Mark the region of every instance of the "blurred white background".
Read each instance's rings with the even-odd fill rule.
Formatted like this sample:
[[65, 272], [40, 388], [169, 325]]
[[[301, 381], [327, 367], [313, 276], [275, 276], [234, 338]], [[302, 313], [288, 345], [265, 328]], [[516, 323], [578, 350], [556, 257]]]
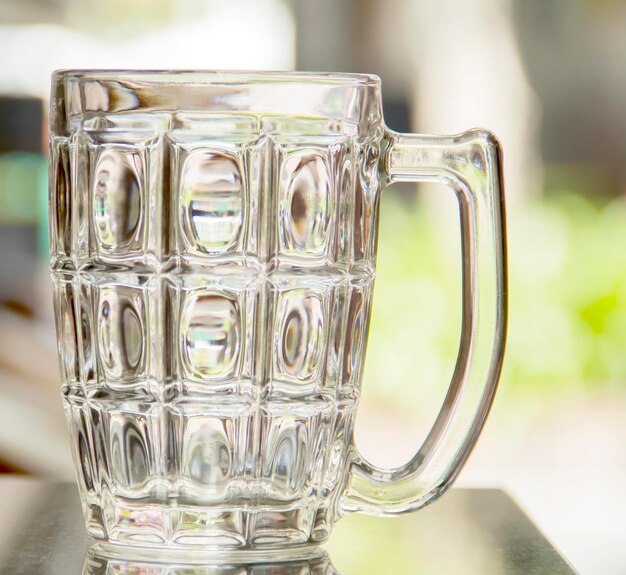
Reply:
[[[503, 141], [508, 202], [511, 312], [508, 350], [499, 396], [482, 440], [461, 479], [461, 484], [501, 486], [509, 490], [578, 569], [585, 573], [626, 573], [626, 539], [622, 525], [626, 510], [626, 228], [626, 66], [626, 4], [617, 0], [471, 0], [228, 0], [3, 0], [0, 6], [0, 469], [63, 480], [73, 475], [60, 400], [46, 248], [46, 108], [51, 70], [58, 68], [201, 68], [330, 70], [379, 73], [383, 80], [384, 112], [389, 127], [402, 131], [454, 133], [479, 125], [493, 129]], [[440, 186], [395, 186], [383, 195], [377, 284], [357, 441], [364, 454], [379, 465], [398, 465], [410, 456], [432, 421], [451, 374], [458, 341], [460, 296], [457, 215], [452, 193]]]

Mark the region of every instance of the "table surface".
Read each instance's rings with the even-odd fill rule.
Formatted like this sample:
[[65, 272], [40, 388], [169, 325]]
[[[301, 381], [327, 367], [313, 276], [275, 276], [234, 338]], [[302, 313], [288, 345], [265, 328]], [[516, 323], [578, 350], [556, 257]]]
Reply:
[[84, 531], [78, 496], [75, 485], [66, 483], [52, 483], [22, 478], [0, 478], [0, 574], [5, 575], [223, 575], [306, 575], [311, 574], [338, 575], [435, 574], [498, 575], [502, 574], [553, 575], [570, 574], [575, 572], [510, 497], [499, 489], [453, 489], [440, 500], [417, 513], [391, 519], [354, 515], [339, 522], [321, 556], [314, 559], [284, 562], [277, 558], [257, 564], [207, 564], [192, 566], [169, 562], [164, 557], [160, 562], [132, 561], [120, 557], [104, 559], [89, 552], [90, 541]]

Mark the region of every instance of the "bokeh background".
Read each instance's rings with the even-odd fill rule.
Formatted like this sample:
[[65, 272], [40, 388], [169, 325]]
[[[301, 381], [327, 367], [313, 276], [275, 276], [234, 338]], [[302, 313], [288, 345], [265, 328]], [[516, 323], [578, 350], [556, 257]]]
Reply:
[[[384, 111], [388, 126], [399, 131], [456, 133], [475, 126], [489, 127], [499, 135], [505, 150], [510, 272], [510, 325], [506, 359], [498, 397], [483, 437], [460, 481], [464, 485], [501, 486], [510, 491], [558, 547], [583, 573], [626, 573], [626, 188], [626, 3], [620, 0], [126, 0], [0, 0], [0, 470], [62, 480], [73, 476], [61, 407], [47, 258], [47, 157], [46, 112], [50, 72], [67, 67], [289, 69], [377, 73], [383, 79]], [[379, 465], [398, 465], [410, 457], [433, 420], [452, 372], [459, 337], [460, 289], [458, 216], [453, 193], [439, 185], [395, 185], [383, 193], [377, 282], [357, 440], [363, 453]], [[379, 547], [336, 567], [348, 573], [384, 573], [390, 557], [384, 551], [394, 545], [393, 566], [402, 566], [401, 535], [392, 528], [381, 536]], [[341, 544], [345, 529], [368, 529], [369, 522], [350, 518], [340, 523], [329, 550]], [[455, 530], [455, 537], [471, 542], [471, 533]]]

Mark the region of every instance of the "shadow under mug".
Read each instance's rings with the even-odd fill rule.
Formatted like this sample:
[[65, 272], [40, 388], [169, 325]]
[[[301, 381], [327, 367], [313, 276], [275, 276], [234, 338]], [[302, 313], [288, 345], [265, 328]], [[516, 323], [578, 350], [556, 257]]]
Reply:
[[[372, 75], [189, 71], [72, 71], [53, 74], [50, 121], [50, 220], [51, 264], [63, 393], [87, 530], [92, 537], [113, 544], [175, 549], [269, 549], [323, 542], [338, 518], [353, 511], [390, 515], [418, 509], [444, 492], [455, 479], [477, 439], [491, 405], [502, 363], [506, 320], [505, 247], [500, 147], [492, 133], [477, 129], [452, 137], [399, 134], [384, 127], [379, 79]], [[374, 281], [380, 194], [393, 181], [442, 181], [457, 195], [462, 239], [462, 332], [457, 362], [445, 400], [428, 435], [407, 465], [383, 470], [364, 461], [353, 443], [353, 427], [360, 392]]]

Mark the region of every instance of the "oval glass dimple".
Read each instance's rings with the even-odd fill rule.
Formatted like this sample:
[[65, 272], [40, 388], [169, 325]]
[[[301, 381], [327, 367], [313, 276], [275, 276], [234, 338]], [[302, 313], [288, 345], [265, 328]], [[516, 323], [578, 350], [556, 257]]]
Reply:
[[180, 182], [180, 189], [182, 206], [184, 239], [187, 244], [187, 249], [209, 253], [220, 253], [228, 251], [236, 245], [242, 223], [243, 181], [240, 165], [235, 156], [221, 151], [194, 150], [190, 152], [183, 164]]
[[287, 375], [302, 381], [309, 379], [314, 375], [319, 365], [323, 347], [324, 309], [322, 299], [317, 293], [302, 289], [291, 290], [283, 295], [280, 307], [280, 324], [277, 333], [279, 346], [277, 350], [279, 371]]
[[353, 166], [350, 157], [346, 158], [341, 171], [341, 179], [339, 183], [340, 196], [339, 205], [339, 213], [338, 217], [339, 221], [337, 228], [338, 232], [338, 244], [337, 249], [341, 258], [347, 258], [348, 255], [350, 239], [353, 226], [350, 220], [350, 207], [353, 202], [354, 192], [354, 178], [352, 172]]
[[186, 475], [195, 481], [206, 486], [219, 487], [227, 482], [231, 474], [231, 447], [222, 422], [218, 419], [203, 419], [198, 422], [191, 422], [188, 431], [188, 435], [185, 440], [184, 466]]
[[283, 496], [299, 491], [307, 479], [309, 467], [307, 460], [307, 454], [310, 448], [308, 436], [308, 428], [306, 424], [297, 420], [292, 422], [286, 422], [282, 425], [273, 422], [279, 429], [274, 445], [268, 445], [267, 461], [270, 465], [270, 475], [274, 488], [281, 491]]
[[89, 491], [93, 491], [94, 487], [94, 481], [92, 465], [92, 460], [89, 447], [87, 428], [88, 424], [82, 411], [75, 410], [73, 420], [74, 424], [75, 444], [77, 451], [80, 475], [84, 483], [85, 488]]
[[345, 338], [345, 346], [342, 379], [342, 383], [346, 385], [359, 382], [359, 378], [354, 376], [359, 375], [359, 371], [363, 361], [363, 353], [364, 339], [366, 335], [365, 331], [367, 327], [364, 305], [364, 300], [362, 292], [353, 288], [348, 306], [348, 313]]
[[145, 483], [149, 477], [150, 473], [149, 457], [152, 447], [149, 442], [145, 421], [141, 418], [129, 416], [125, 414], [116, 414], [111, 418], [110, 427], [110, 442], [109, 449], [111, 454], [112, 466], [111, 466], [114, 478], [122, 487], [136, 487]]
[[282, 351], [283, 355], [283, 360], [286, 366], [293, 370], [297, 365], [298, 361], [300, 360], [299, 355], [302, 348], [302, 343], [305, 328], [302, 313], [296, 309], [291, 309], [285, 323]]
[[72, 188], [71, 181], [70, 155], [68, 145], [64, 143], [57, 144], [55, 155], [56, 160], [55, 193], [56, 202], [55, 211], [56, 238], [52, 239], [58, 243], [61, 251], [64, 255], [69, 255], [71, 251], [72, 234], [71, 219], [72, 202], [71, 193]]
[[326, 157], [318, 151], [307, 151], [295, 152], [287, 158], [283, 165], [281, 177], [281, 186], [285, 189], [282, 193], [284, 205], [282, 209], [283, 229], [283, 242], [288, 249], [300, 252], [304, 255], [310, 254], [319, 255], [325, 248], [332, 212], [331, 180]]
[[100, 357], [107, 375], [115, 379], [128, 379], [138, 376], [143, 367], [144, 359], [144, 324], [142, 320], [143, 308], [139, 295], [133, 293], [134, 290], [119, 288], [103, 288], [101, 294], [98, 315], [98, 333]]
[[123, 327], [122, 331], [124, 340], [125, 357], [130, 370], [136, 370], [140, 362], [143, 350], [142, 331], [141, 321], [134, 308], [129, 302], [125, 302], [122, 308], [122, 323]]
[[153, 448], [146, 441], [140, 428], [133, 425], [133, 423], [129, 423], [127, 429], [125, 437], [126, 442], [125, 447], [127, 471], [130, 484], [143, 483], [149, 478], [149, 451]]
[[201, 379], [221, 379], [233, 376], [239, 358], [240, 346], [240, 312], [238, 303], [235, 297], [223, 293], [204, 292], [191, 295], [183, 308], [181, 321], [182, 339], [182, 359], [187, 370], [191, 375]]
[[137, 152], [114, 148], [105, 148], [100, 154], [95, 168], [93, 180], [94, 220], [96, 238], [101, 248], [109, 252], [127, 248], [134, 242], [139, 231], [141, 221], [143, 168], [140, 156]]
[[58, 293], [61, 318], [61, 330], [57, 337], [62, 338], [62, 343], [64, 347], [63, 358], [63, 362], [65, 370], [65, 377], [71, 381], [75, 381], [79, 378], [78, 367], [78, 338], [76, 326], [76, 318], [74, 310], [74, 303], [73, 293], [69, 286], [63, 286], [63, 290]]
[[86, 295], [85, 291], [82, 291], [80, 301], [80, 329], [83, 358], [83, 376], [86, 381], [93, 381], [95, 372], [94, 347], [92, 343], [92, 323], [91, 310]]

